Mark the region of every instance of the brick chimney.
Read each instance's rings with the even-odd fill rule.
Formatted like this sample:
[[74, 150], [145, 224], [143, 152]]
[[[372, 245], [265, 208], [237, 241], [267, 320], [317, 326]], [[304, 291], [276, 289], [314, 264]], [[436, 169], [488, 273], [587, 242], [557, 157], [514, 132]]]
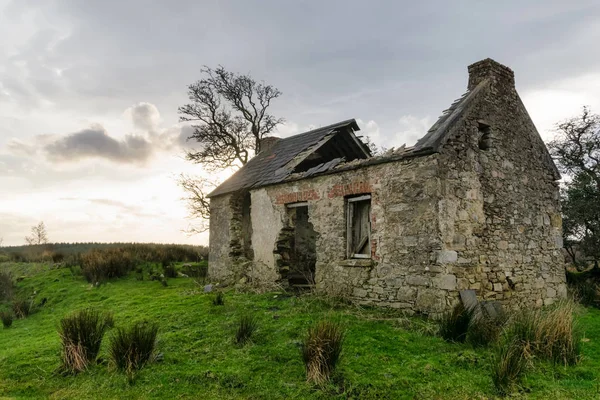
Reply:
[[469, 79], [468, 86], [468, 90], [472, 90], [482, 81], [486, 79], [491, 79], [494, 86], [506, 89], [514, 89], [515, 85], [514, 76], [514, 72], [509, 68], [489, 58], [488, 58], [472, 64], [468, 66]]
[[279, 137], [269, 136], [271, 137], [265, 137], [260, 140], [260, 145], [259, 143], [260, 148], [259, 152], [261, 153], [270, 151], [273, 147], [280, 139]]

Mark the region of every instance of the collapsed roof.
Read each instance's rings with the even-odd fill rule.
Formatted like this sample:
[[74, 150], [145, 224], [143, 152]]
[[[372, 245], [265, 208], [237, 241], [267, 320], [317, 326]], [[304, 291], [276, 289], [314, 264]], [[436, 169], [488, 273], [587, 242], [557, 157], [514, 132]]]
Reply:
[[[278, 183], [306, 178], [311, 176], [329, 173], [408, 158], [438, 153], [452, 134], [453, 129], [490, 84], [494, 74], [508, 75], [514, 87], [513, 71], [491, 59], [485, 59], [469, 66], [469, 81], [468, 90], [445, 111], [422, 138], [412, 147], [403, 146], [397, 149], [391, 149], [379, 156], [372, 157], [368, 147], [353, 132], [360, 130], [355, 120], [351, 119], [286, 138], [270, 138], [269, 145], [212, 192], [208, 196], [213, 197], [241, 190], [247, 190]], [[533, 131], [532, 141], [539, 143], [544, 150], [543, 158], [557, 180], [561, 177], [532, 122]]]
[[246, 190], [281, 182], [292, 174], [322, 168], [333, 160], [348, 161], [359, 159], [368, 159], [371, 155], [369, 148], [353, 133], [360, 129], [354, 119], [350, 119], [293, 136], [277, 140], [265, 150], [258, 154], [229, 178], [208, 195], [213, 197], [245, 189]]

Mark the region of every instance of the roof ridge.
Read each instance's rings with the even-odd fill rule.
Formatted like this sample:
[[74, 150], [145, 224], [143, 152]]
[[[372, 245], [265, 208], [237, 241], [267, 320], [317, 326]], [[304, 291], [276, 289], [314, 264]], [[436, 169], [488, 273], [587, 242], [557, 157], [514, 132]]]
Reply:
[[290, 136], [286, 137], [281, 137], [280, 140], [284, 140], [296, 137], [302, 135], [304, 135], [327, 129], [331, 129], [335, 128], [339, 126], [347, 125], [353, 122], [357, 129], [354, 130], [360, 130], [357, 123], [356, 122], [355, 118], [351, 118], [346, 120], [345, 120], [335, 123], [303, 132]]

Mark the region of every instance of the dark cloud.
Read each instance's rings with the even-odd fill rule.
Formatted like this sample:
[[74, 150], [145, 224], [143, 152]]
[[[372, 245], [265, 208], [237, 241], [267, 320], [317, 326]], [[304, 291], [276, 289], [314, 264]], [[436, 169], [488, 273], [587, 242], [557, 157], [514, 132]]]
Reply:
[[102, 158], [121, 163], [143, 163], [153, 154], [153, 147], [151, 143], [142, 136], [132, 135], [127, 135], [121, 140], [110, 137], [102, 126], [97, 125], [95, 126], [66, 136], [55, 141], [45, 146], [44, 149], [50, 160], [58, 162], [72, 162], [87, 158]]

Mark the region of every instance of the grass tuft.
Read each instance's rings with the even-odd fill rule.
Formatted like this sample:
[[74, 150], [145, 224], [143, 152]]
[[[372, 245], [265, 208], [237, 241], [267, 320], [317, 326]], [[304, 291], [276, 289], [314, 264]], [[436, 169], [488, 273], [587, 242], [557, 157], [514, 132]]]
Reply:
[[0, 318], [2, 322], [4, 328], [9, 328], [12, 326], [13, 320], [13, 313], [9, 311], [4, 311], [0, 312]]
[[137, 372], [141, 369], [151, 360], [155, 353], [157, 336], [159, 328], [157, 324], [145, 321], [134, 324], [129, 328], [117, 328], [115, 332], [111, 337], [109, 348], [110, 358], [115, 368], [120, 371], [125, 372], [131, 382]]
[[343, 329], [339, 323], [325, 320], [322, 320], [315, 325], [309, 328], [308, 333], [302, 345], [302, 357], [306, 368], [307, 381], [319, 384], [323, 384], [329, 380], [339, 361], [341, 356], [345, 333]]
[[12, 307], [14, 314], [16, 318], [23, 319], [28, 317], [33, 311], [33, 305], [31, 300], [25, 299], [15, 299], [12, 303]]
[[568, 365], [574, 365], [579, 361], [581, 350], [581, 337], [575, 319], [576, 305], [573, 301], [563, 300], [545, 310], [535, 310], [523, 313], [515, 318], [508, 331], [509, 336], [526, 344], [531, 350], [532, 354], [540, 358], [552, 361], [559, 364]]
[[11, 272], [4, 271], [0, 271], [0, 301], [4, 300], [8, 300], [12, 299], [14, 292], [14, 284]]
[[219, 291], [220, 292], [217, 292], [215, 296], [212, 300], [212, 304], [216, 306], [223, 306], [224, 304], [224, 297], [223, 293]]
[[251, 340], [252, 336], [258, 327], [258, 323], [256, 319], [253, 315], [243, 315], [240, 319], [238, 324], [238, 328], [235, 335], [235, 340], [236, 344], [243, 346]]
[[499, 394], [503, 396], [510, 394], [520, 382], [526, 370], [528, 359], [528, 344], [515, 337], [498, 346], [492, 358], [492, 380]]
[[470, 310], [467, 310], [462, 303], [458, 303], [452, 310], [443, 315], [440, 321], [439, 333], [442, 338], [449, 342], [465, 342], [471, 321], [474, 313]]
[[475, 347], [485, 347], [497, 342], [500, 337], [503, 328], [507, 321], [506, 314], [500, 314], [491, 315], [486, 307], [480, 307], [479, 312], [474, 314], [469, 325], [466, 341]]
[[61, 339], [62, 351], [62, 360], [61, 371], [65, 373], [78, 373], [86, 370], [89, 364], [96, 361], [104, 334], [110, 328], [114, 326], [114, 322], [111, 314], [104, 313], [91, 309], [83, 309], [61, 319], [59, 333]]

